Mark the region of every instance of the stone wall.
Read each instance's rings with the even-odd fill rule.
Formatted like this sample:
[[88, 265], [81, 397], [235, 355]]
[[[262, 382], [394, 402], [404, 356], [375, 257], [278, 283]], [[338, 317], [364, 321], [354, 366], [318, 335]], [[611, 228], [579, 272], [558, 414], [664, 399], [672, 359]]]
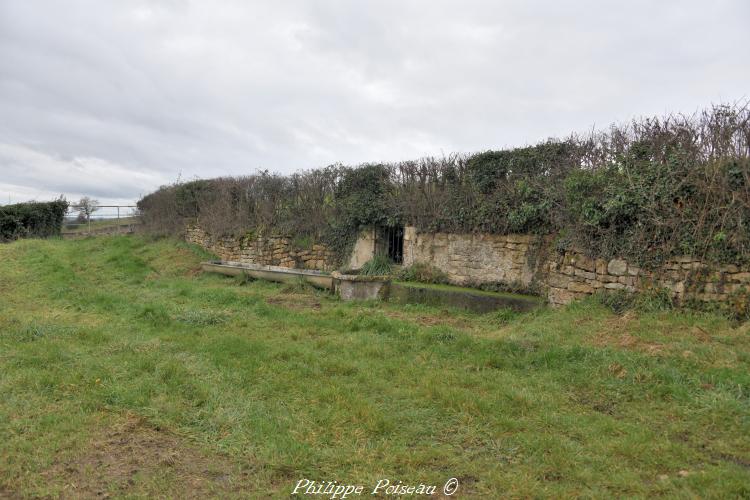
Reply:
[[376, 244], [376, 239], [375, 230], [372, 228], [366, 228], [361, 231], [355, 244], [348, 263], [348, 269], [359, 269], [368, 261], [373, 258]]
[[467, 285], [496, 282], [519, 285], [528, 289], [537, 279], [539, 263], [537, 258], [545, 246], [543, 240], [529, 235], [454, 234], [450, 233], [418, 233], [415, 228], [406, 226], [404, 233], [404, 266], [409, 266], [415, 263], [423, 263], [432, 265], [446, 273], [454, 284]]
[[[422, 263], [431, 265], [446, 273], [451, 282], [458, 285], [503, 284], [513, 287], [538, 290], [553, 305], [566, 304], [576, 299], [601, 291], [622, 290], [632, 292], [666, 288], [677, 301], [695, 300], [707, 302], [727, 302], [750, 288], [750, 270], [731, 265], [711, 267], [688, 255], [673, 259], [654, 271], [648, 271], [620, 259], [592, 259], [579, 252], [560, 253], [552, 249], [553, 238], [528, 235], [513, 235], [421, 233], [407, 226], [404, 232], [404, 266]], [[227, 261], [307, 269], [332, 270], [336, 268], [334, 254], [325, 245], [317, 244], [306, 250], [295, 249], [288, 237], [250, 235], [240, 238], [214, 238], [195, 225], [186, 229], [186, 240], [203, 247]], [[362, 231], [349, 260], [349, 268], [358, 268], [374, 255], [376, 243], [374, 230], [367, 229]]]
[[750, 288], [750, 272], [732, 265], [715, 268], [705, 265], [697, 259], [687, 256], [672, 259], [656, 271], [647, 271], [620, 259], [592, 259], [579, 252], [558, 253], [552, 249], [552, 238], [527, 235], [454, 234], [440, 233], [419, 233], [412, 227], [406, 227], [404, 239], [404, 266], [420, 263], [429, 264], [446, 273], [452, 283], [462, 285], [475, 285], [491, 283], [503, 283], [518, 288], [534, 289], [541, 292], [553, 305], [566, 304], [576, 299], [601, 291], [623, 290], [627, 292], [645, 291], [651, 289], [667, 289], [679, 303], [689, 299], [706, 302], [726, 302]]
[[566, 304], [577, 298], [592, 294], [598, 291], [621, 290], [628, 292], [644, 291], [654, 289], [666, 289], [679, 302], [690, 300], [705, 302], [728, 302], [741, 293], [750, 288], [750, 273], [733, 265], [728, 265], [715, 267], [709, 266], [690, 256], [677, 257], [667, 262], [657, 270], [648, 271], [620, 259], [605, 260], [589, 258], [579, 253], [569, 252], [563, 255], [556, 254], [546, 263], [545, 284], [549, 301], [554, 304]]
[[309, 249], [295, 249], [290, 238], [281, 236], [247, 235], [243, 237], [213, 237], [196, 225], [189, 225], [186, 229], [186, 240], [200, 246], [217, 255], [221, 260], [238, 262], [248, 264], [271, 265], [292, 268], [330, 270], [335, 269], [334, 255], [325, 245], [315, 244]]

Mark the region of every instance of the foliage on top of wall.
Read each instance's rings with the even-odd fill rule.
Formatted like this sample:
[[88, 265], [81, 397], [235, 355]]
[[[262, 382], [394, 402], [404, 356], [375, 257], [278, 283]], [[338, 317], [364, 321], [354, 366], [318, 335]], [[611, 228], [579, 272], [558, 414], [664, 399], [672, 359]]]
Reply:
[[644, 118], [600, 132], [515, 149], [384, 164], [368, 164], [357, 167], [334, 166], [282, 176], [266, 172], [239, 178], [224, 178], [165, 186], [139, 201], [146, 226], [156, 232], [181, 232], [186, 218], [197, 221], [213, 234], [241, 233], [249, 229], [326, 242], [344, 257], [361, 226], [408, 224], [425, 231], [462, 232], [564, 234], [556, 241], [559, 251], [571, 246], [597, 257], [621, 256], [645, 266], [656, 265], [670, 256], [688, 254], [716, 263], [750, 263], [750, 113], [747, 107], [720, 105], [690, 116], [677, 115], [660, 118]]
[[20, 238], [35, 237], [40, 238], [59, 235], [68, 204], [63, 198], [50, 202], [32, 202], [0, 206], [0, 241], [12, 241]]

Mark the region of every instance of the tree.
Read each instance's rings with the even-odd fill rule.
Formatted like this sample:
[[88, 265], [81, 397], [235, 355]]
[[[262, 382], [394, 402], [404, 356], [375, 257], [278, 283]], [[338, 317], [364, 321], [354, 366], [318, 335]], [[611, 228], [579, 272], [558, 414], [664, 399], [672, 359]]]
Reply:
[[79, 212], [79, 217], [83, 216], [87, 222], [90, 221], [90, 218], [93, 213], [98, 210], [99, 206], [99, 201], [91, 198], [87, 196], [83, 196], [79, 201], [77, 205]]

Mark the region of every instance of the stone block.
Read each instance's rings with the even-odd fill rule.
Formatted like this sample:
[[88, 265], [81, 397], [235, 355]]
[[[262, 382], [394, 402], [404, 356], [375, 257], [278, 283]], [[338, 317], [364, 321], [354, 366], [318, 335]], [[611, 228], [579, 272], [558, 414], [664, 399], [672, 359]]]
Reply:
[[573, 301], [577, 297], [574, 293], [567, 290], [562, 289], [558, 288], [550, 288], [547, 295], [549, 302], [554, 305], [562, 305], [567, 304]]
[[585, 282], [581, 282], [571, 281], [568, 285], [568, 290], [572, 292], [587, 294], [591, 294], [594, 293], [594, 288]]
[[603, 275], [607, 274], [607, 261], [603, 259], [596, 259], [595, 263], [596, 271], [597, 274]]
[[728, 279], [733, 282], [745, 283], [750, 282], [750, 272], [737, 272], [739, 273], [735, 273], [728, 275]]
[[618, 282], [624, 284], [624, 285], [633, 286], [635, 283], [635, 277], [629, 276], [621, 276], [618, 278]]
[[670, 258], [670, 262], [681, 263], [688, 263], [697, 261], [698, 260], [691, 256], [678, 256], [671, 259]]
[[579, 268], [589, 272], [596, 272], [596, 264], [594, 260], [584, 255], [577, 255], [575, 258], [575, 265]]
[[583, 278], [591, 280], [596, 279], [596, 275], [594, 272], [590, 272], [582, 269], [576, 269], [574, 273], [576, 277], [583, 277]]
[[568, 288], [567, 287], [571, 280], [569, 277], [557, 273], [553, 273], [549, 275], [547, 282], [550, 287], [564, 288]]
[[699, 262], [687, 262], [689, 263], [685, 263], [681, 264], [681, 268], [685, 270], [696, 270], [700, 269], [704, 267], [704, 264], [703, 264]]
[[620, 276], [625, 274], [627, 270], [627, 262], [621, 259], [612, 259], [608, 264], [607, 269], [608, 273], [612, 275]]
[[625, 284], [615, 282], [613, 283], [608, 283], [604, 284], [604, 288], [614, 290], [621, 290], [626, 288]]

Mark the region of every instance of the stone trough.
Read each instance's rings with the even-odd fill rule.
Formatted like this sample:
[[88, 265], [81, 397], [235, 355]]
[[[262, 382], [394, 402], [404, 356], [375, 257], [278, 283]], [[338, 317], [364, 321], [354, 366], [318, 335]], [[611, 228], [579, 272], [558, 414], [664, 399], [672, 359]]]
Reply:
[[318, 288], [334, 291], [334, 286], [333, 277], [329, 274], [322, 271], [313, 270], [297, 269], [275, 266], [270, 266], [250, 264], [243, 264], [238, 262], [226, 261], [212, 261], [201, 263], [203, 271], [218, 273], [231, 276], [248, 276], [257, 279], [286, 283], [297, 283], [300, 279]]
[[431, 285], [407, 282], [391, 282], [390, 276], [373, 276], [361, 275], [354, 271], [334, 272], [330, 274], [322, 271], [250, 264], [228, 261], [202, 262], [202, 270], [232, 276], [248, 276], [253, 278], [284, 283], [297, 283], [300, 279], [314, 286], [338, 294], [342, 300], [389, 300], [402, 303], [417, 303], [443, 307], [448, 306], [483, 313], [499, 309], [508, 308], [520, 311], [527, 311], [543, 305], [544, 301], [538, 297], [507, 293], [489, 292], [449, 285]]
[[331, 275], [334, 279], [334, 285], [336, 293], [344, 300], [365, 300], [386, 299], [389, 297], [391, 280], [389, 276], [372, 276], [359, 274], [355, 271], [350, 271], [340, 272], [336, 271]]

